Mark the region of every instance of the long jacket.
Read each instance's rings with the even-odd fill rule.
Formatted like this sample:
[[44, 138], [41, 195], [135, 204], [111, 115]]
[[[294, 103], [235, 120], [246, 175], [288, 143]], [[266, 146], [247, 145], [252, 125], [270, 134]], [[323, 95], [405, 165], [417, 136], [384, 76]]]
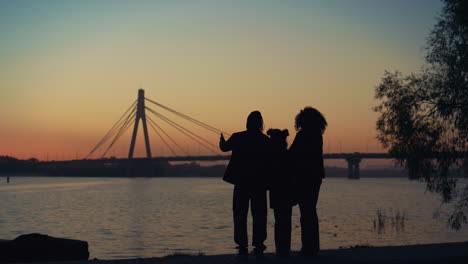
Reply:
[[224, 175], [223, 180], [232, 184], [256, 188], [266, 188], [267, 182], [269, 151], [269, 138], [260, 131], [244, 131], [242, 132], [235, 133], [226, 141], [220, 140], [220, 149], [225, 152], [232, 150], [231, 158]]
[[297, 132], [296, 136], [289, 150], [290, 163], [296, 179], [297, 184], [304, 187], [320, 183], [325, 176], [323, 160], [323, 139], [320, 131], [301, 131], [303, 130]]
[[291, 167], [289, 161], [288, 153], [285, 147], [277, 144], [272, 140], [271, 145], [272, 143], [271, 150], [272, 148], [270, 173], [271, 177], [269, 186], [270, 190], [269, 194], [270, 200], [270, 207], [275, 208], [283, 206], [289, 206], [294, 204], [293, 198], [294, 198], [293, 191], [293, 174], [290, 170]]

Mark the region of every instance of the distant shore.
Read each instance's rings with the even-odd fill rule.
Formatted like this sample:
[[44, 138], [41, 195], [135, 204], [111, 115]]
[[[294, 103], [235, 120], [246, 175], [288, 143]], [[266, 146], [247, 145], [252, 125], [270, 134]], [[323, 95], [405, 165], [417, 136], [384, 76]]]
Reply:
[[194, 264], [239, 263], [295, 263], [299, 264], [306, 263], [325, 263], [329, 264], [340, 263], [393, 263], [422, 263], [426, 264], [439, 263], [445, 263], [464, 264], [468, 263], [468, 241], [466, 242], [403, 246], [371, 247], [358, 247], [346, 249], [324, 250], [320, 251], [320, 256], [314, 257], [303, 257], [294, 255], [288, 258], [278, 258], [272, 254], [266, 254], [264, 259], [260, 260], [256, 260], [254, 256], [250, 255], [248, 262], [243, 262], [236, 259], [234, 255], [173, 255], [157, 258], [142, 258], [132, 259], [110, 260], [71, 261], [66, 263], [73, 264], [89, 264], [93, 263], [116, 264], [160, 264], [164, 263], [171, 264]]
[[[127, 164], [116, 164], [99, 161], [85, 161], [87, 160], [73, 162], [51, 161], [49, 162], [39, 161], [35, 159], [25, 160], [21, 160], [11, 157], [0, 157], [0, 176], [30, 176], [65, 177], [129, 177]], [[167, 162], [153, 164], [152, 166], [140, 161], [141, 164], [134, 164], [133, 170], [137, 170], [130, 176], [157, 177], [222, 177], [226, 168], [226, 164], [220, 164], [208, 166], [203, 166], [198, 163], [194, 162], [178, 164], [171, 164]], [[361, 169], [360, 177], [401, 178], [406, 178], [407, 174], [401, 169]], [[337, 177], [344, 178], [348, 176], [348, 168], [334, 167], [325, 167], [326, 177]]]
[[[146, 176], [130, 176], [133, 177], [155, 177], [153, 178], [164, 177], [183, 178], [192, 177], [215, 178], [222, 178], [224, 173], [225, 167], [220, 165], [197, 168], [198, 167], [191, 168], [188, 166], [175, 165], [174, 168], [168, 169], [164, 175]], [[125, 178], [125, 175], [109, 175], [108, 173], [104, 173], [101, 175], [96, 175], [84, 174], [80, 175], [76, 174], [61, 174], [59, 173], [51, 174], [36, 172], [0, 172], [0, 177], [4, 177], [8, 176], [12, 177], [99, 177], [114, 177]], [[360, 174], [360, 178], [408, 178], [407, 174], [402, 170], [382, 169], [383, 170], [373, 169], [369, 170], [363, 169]], [[325, 167], [326, 174], [326, 178], [347, 178], [347, 169], [338, 167]], [[183, 168], [176, 168], [180, 166]]]
[[[128, 174], [129, 166], [125, 163], [115, 164], [111, 162], [107, 163], [99, 160], [59, 161], [51, 161], [47, 162], [34, 159], [24, 160], [20, 160], [12, 157], [0, 156], [0, 177], [5, 176], [30, 176], [63, 177], [216, 177], [222, 177], [226, 168], [226, 164], [220, 164], [208, 166], [203, 166], [199, 163], [193, 162], [178, 164], [172, 164], [168, 162], [159, 162], [149, 165], [147, 161], [143, 160], [137, 161], [133, 164], [132, 173]], [[371, 169], [361, 168], [360, 173], [360, 178], [408, 178], [406, 171], [401, 168], [373, 168]], [[326, 177], [344, 178], [348, 177], [348, 168], [338, 167], [325, 167], [325, 171]], [[453, 170], [450, 177], [463, 178], [463, 173], [459, 170]]]

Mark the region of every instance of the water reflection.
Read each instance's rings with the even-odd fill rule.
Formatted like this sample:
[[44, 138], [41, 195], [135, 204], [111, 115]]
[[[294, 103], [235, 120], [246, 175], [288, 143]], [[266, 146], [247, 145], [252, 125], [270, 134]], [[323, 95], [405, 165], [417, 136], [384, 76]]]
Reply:
[[387, 215], [385, 209], [378, 208], [376, 211], [376, 215], [373, 221], [373, 230], [379, 234], [386, 233], [386, 228], [390, 227], [393, 232], [399, 233], [405, 231], [404, 226], [405, 228], [406, 212], [400, 213], [399, 209], [395, 211], [390, 207], [390, 215]]

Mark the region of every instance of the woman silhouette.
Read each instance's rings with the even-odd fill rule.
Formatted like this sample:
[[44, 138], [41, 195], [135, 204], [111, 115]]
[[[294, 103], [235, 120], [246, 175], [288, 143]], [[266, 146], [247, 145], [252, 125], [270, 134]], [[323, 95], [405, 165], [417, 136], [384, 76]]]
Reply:
[[267, 163], [269, 151], [269, 138], [263, 132], [263, 119], [259, 111], [252, 111], [247, 118], [246, 131], [235, 133], [226, 141], [221, 133], [220, 148], [224, 152], [232, 150], [231, 159], [226, 169], [223, 180], [234, 185], [233, 199], [234, 233], [234, 240], [238, 247], [238, 256], [245, 258], [248, 252], [247, 220], [249, 205], [250, 202], [253, 221], [253, 239], [252, 243], [256, 255], [261, 256], [266, 248], [264, 242], [267, 236], [266, 227], [267, 220], [266, 173]]
[[325, 176], [323, 161], [323, 140], [322, 135], [326, 129], [327, 123], [322, 114], [314, 108], [310, 107], [306, 107], [295, 117], [295, 127], [297, 131], [296, 136], [289, 150], [293, 172], [296, 179], [295, 182], [294, 192], [300, 208], [301, 233], [302, 247], [300, 254], [310, 256], [316, 255], [320, 249], [319, 240], [319, 231], [318, 218], [316, 208], [320, 188], [322, 180]]

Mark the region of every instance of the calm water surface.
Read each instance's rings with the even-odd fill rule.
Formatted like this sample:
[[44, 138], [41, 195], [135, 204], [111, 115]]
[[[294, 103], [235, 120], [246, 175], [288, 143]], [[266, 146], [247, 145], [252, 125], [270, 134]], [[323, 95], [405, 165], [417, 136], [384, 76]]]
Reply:
[[[10, 184], [6, 184], [6, 179], [0, 177], [0, 239], [12, 239], [21, 234], [34, 232], [89, 241], [91, 257], [106, 259], [160, 256], [175, 253], [194, 253], [217, 254], [234, 252], [231, 205], [232, 186], [217, 178], [63, 178], [41, 177], [12, 177]], [[449, 229], [446, 222], [450, 206], [441, 206], [438, 196], [425, 192], [424, 184], [403, 179], [377, 179], [371, 178], [356, 180], [326, 178], [322, 186], [318, 207], [322, 248], [326, 249], [359, 244], [380, 245], [398, 245], [464, 241], [468, 240], [468, 227], [457, 232]], [[295, 206], [293, 213], [293, 250], [300, 249], [299, 211]], [[385, 229], [378, 230], [373, 227], [377, 209], [385, 210]], [[273, 215], [270, 209], [268, 228], [267, 251], [273, 252]], [[403, 225], [391, 225], [397, 214], [405, 215]]]

